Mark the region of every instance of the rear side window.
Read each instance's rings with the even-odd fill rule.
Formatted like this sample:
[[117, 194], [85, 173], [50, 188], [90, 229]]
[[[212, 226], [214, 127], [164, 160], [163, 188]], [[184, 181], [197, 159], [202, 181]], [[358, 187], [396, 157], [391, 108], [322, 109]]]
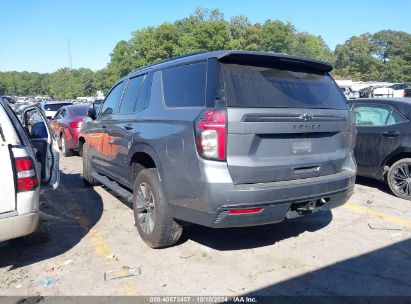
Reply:
[[224, 87], [226, 94], [227, 106], [238, 107], [249, 107], [274, 108], [278, 107], [291, 108], [316, 108], [347, 109], [346, 100], [330, 76], [326, 73], [303, 69], [290, 66], [285, 69], [281, 69], [257, 66], [251, 66], [235, 64], [222, 64]]
[[165, 104], [169, 107], [200, 107], [205, 106], [206, 84], [206, 62], [202, 63], [199, 63], [181, 66], [163, 70], [162, 72], [164, 96]]
[[377, 105], [373, 105], [371, 106], [354, 106], [353, 111], [355, 119], [355, 124], [361, 126], [382, 126], [386, 125], [386, 123], [391, 111], [392, 110], [388, 107]]
[[111, 114], [115, 113], [116, 110], [123, 92], [124, 82], [121, 82], [114, 87], [106, 98], [103, 104], [101, 111], [102, 114]]
[[401, 123], [406, 121], [406, 120], [400, 113], [393, 109], [391, 113], [387, 122], [387, 125], [392, 125]]

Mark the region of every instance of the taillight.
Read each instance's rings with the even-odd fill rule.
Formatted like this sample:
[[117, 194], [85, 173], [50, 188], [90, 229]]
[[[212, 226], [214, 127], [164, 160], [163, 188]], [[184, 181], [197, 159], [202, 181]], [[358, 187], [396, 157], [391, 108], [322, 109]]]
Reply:
[[201, 113], [196, 121], [195, 125], [196, 137], [196, 143], [199, 155], [204, 158], [217, 160], [224, 161], [226, 158], [226, 112], [223, 110], [206, 110]]
[[228, 214], [232, 215], [249, 214], [259, 213], [263, 211], [265, 209], [263, 208], [257, 207], [259, 208], [238, 209], [232, 209], [228, 211]]
[[69, 125], [71, 128], [78, 129], [81, 127], [81, 122], [77, 122], [79, 121], [75, 122], [70, 122]]
[[17, 179], [17, 192], [21, 192], [30, 191], [34, 190], [38, 185], [38, 180], [35, 172], [34, 163], [32, 159], [28, 157], [22, 158], [16, 158], [14, 163], [16, 171]]

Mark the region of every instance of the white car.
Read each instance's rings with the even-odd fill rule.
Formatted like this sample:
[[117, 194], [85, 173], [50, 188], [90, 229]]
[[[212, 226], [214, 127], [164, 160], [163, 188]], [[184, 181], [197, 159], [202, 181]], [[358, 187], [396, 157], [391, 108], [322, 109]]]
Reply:
[[359, 94], [359, 92], [357, 91], [352, 90], [352, 88], [347, 86], [340, 86], [340, 89], [343, 94], [344, 94], [347, 99], [356, 99], [360, 97]]
[[71, 102], [53, 101], [44, 101], [40, 103], [41, 107], [41, 108], [45, 114], [46, 118], [48, 119], [52, 119], [60, 108], [67, 105], [71, 105], [72, 104]]
[[394, 90], [393, 95], [395, 97], [404, 97], [404, 89], [410, 87], [407, 84], [403, 83], [397, 83], [392, 85], [388, 88], [390, 88]]
[[0, 185], [1, 200], [0, 207], [0, 242], [12, 239], [30, 234], [37, 229], [39, 217], [39, 195], [46, 187], [57, 188], [60, 180], [59, 165], [59, 156], [57, 144], [53, 138], [46, 122], [46, 118], [38, 106], [30, 106], [23, 111], [23, 124], [18, 118], [7, 103], [0, 98], [0, 160], [1, 164]]
[[390, 98], [394, 97], [394, 91], [392, 88], [388, 87], [377, 87], [372, 90], [372, 96], [370, 97], [379, 98]]

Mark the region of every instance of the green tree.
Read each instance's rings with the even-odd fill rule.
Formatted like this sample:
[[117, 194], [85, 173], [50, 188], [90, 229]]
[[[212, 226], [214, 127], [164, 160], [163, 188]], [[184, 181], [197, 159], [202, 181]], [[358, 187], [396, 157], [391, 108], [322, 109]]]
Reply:
[[267, 51], [279, 53], [291, 53], [296, 31], [294, 27], [291, 23], [284, 23], [278, 20], [273, 21], [268, 19], [263, 25], [261, 35], [262, 33], [262, 50]]
[[292, 54], [298, 56], [320, 59], [332, 63], [333, 61], [333, 54], [322, 38], [321, 36], [316, 36], [306, 33], [298, 33], [295, 38], [294, 45], [292, 49]]
[[341, 45], [337, 45], [335, 52], [335, 73], [343, 77], [352, 78], [355, 80], [375, 80], [380, 78], [380, 70], [382, 67], [381, 61], [374, 56], [374, 48], [370, 43], [372, 36], [368, 33], [358, 36], [354, 36]]
[[393, 82], [411, 82], [411, 34], [399, 31], [385, 30], [372, 34], [366, 33], [359, 36], [354, 36], [336, 47], [334, 54], [320, 36], [315, 36], [309, 33], [297, 31], [293, 24], [275, 20], [267, 20], [263, 23], [252, 23], [245, 15], [235, 16], [228, 21], [224, 18], [224, 14], [217, 9], [197, 8], [190, 16], [174, 22], [165, 22], [156, 27], [151, 26], [133, 31], [129, 40], [122, 40], [117, 43], [110, 55], [110, 61], [104, 69], [95, 72], [83, 68], [76, 70], [62, 69], [50, 74], [44, 74], [24, 72], [0, 72], [0, 93], [11, 95], [26, 95], [49, 94], [56, 98], [73, 98], [86, 95], [94, 95], [97, 90], [107, 91], [117, 80], [135, 69], [175, 56], [200, 51], [208, 51], [228, 49], [275, 52], [320, 59], [335, 64], [334, 76], [357, 80], [381, 80]]
[[405, 32], [388, 30], [384, 30], [376, 33], [371, 36], [370, 43], [373, 49], [375, 55], [385, 63], [392, 58], [398, 57], [402, 59], [410, 55], [409, 51], [411, 46], [411, 35]]

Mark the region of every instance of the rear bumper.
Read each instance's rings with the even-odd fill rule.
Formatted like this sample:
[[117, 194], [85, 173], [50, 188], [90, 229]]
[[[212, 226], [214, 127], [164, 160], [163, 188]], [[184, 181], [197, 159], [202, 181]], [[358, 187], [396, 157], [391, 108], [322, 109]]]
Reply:
[[36, 229], [38, 225], [39, 215], [36, 213], [28, 213], [30, 214], [18, 215], [0, 219], [0, 242], [9, 240], [30, 234]]
[[[232, 183], [222, 183], [229, 177], [224, 177], [224, 170], [220, 171], [220, 175], [216, 176], [216, 167], [208, 171], [214, 178], [207, 181], [204, 185], [207, 194], [195, 203], [185, 204], [185, 206], [173, 206], [173, 212], [176, 218], [206, 226], [217, 228], [251, 226], [280, 222], [285, 219], [297, 217], [320, 211], [328, 210], [343, 205], [351, 197], [355, 182], [355, 172], [349, 171], [344, 171], [340, 173], [325, 176], [282, 182], [277, 182], [261, 184], [248, 184], [236, 185]], [[229, 214], [228, 211], [232, 209], [247, 209], [249, 208], [264, 208], [261, 212], [250, 214]], [[297, 211], [297, 206], [303, 206], [309, 203], [314, 204], [314, 209], [306, 212]]]
[[[344, 204], [351, 196], [353, 192], [353, 189], [348, 189], [340, 192], [331, 194], [327, 193], [320, 194], [314, 197], [304, 198], [297, 200], [291, 200], [286, 202], [261, 204], [253, 204], [252, 208], [262, 207], [262, 212], [251, 214], [239, 214], [231, 215], [227, 212], [232, 209], [243, 209], [250, 208], [250, 206], [221, 206], [213, 216], [211, 216], [209, 226], [214, 228], [235, 227], [254, 226], [281, 222], [286, 219], [290, 219], [308, 215], [320, 211], [327, 211]], [[309, 203], [313, 203], [315, 207], [311, 210], [303, 211], [297, 211], [297, 205], [304, 206]], [[327, 202], [323, 204], [318, 203], [324, 198], [326, 198]]]

